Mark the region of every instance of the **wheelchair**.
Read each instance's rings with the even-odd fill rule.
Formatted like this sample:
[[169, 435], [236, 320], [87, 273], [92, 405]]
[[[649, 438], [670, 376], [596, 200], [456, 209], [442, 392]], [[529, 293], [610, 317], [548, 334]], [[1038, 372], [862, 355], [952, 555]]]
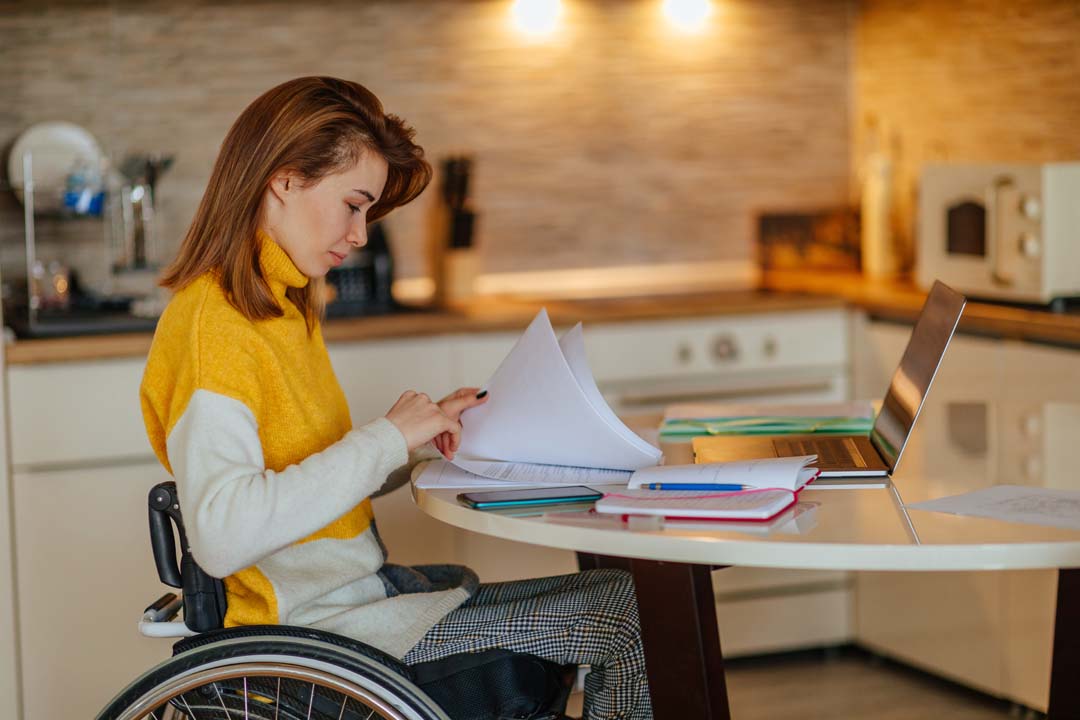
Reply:
[[[531, 655], [500, 650], [455, 656], [410, 667], [380, 650], [344, 636], [305, 627], [275, 625], [222, 628], [226, 607], [224, 584], [201, 570], [190, 553], [174, 482], [164, 482], [153, 487], [149, 496], [149, 523], [154, 560], [162, 583], [181, 590], [181, 595], [167, 593], [143, 613], [138, 630], [146, 637], [177, 638], [172, 657], [143, 674], [117, 695], [98, 715], [98, 720], [460, 720], [531, 718], [538, 720], [562, 720], [577, 667], [561, 666]], [[180, 542], [180, 562], [177, 566], [176, 536]], [[183, 621], [175, 620], [182, 608]]]

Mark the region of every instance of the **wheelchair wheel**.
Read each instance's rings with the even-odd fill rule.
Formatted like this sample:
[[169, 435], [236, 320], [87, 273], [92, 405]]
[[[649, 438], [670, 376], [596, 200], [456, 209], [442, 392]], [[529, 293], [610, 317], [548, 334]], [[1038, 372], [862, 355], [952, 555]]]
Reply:
[[344, 648], [313, 640], [266, 636], [221, 640], [181, 653], [153, 668], [120, 693], [99, 715], [97, 720], [449, 720], [443, 711], [407, 678], [373, 659]]

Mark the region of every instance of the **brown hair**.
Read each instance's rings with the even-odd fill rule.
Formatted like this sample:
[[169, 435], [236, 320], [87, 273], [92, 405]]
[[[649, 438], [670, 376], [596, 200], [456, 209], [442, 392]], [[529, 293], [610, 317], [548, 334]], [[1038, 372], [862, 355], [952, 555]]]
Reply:
[[[281, 171], [296, 172], [307, 184], [349, 167], [369, 150], [385, 159], [389, 169], [384, 192], [367, 213], [370, 223], [416, 198], [431, 180], [432, 170], [421, 147], [412, 141], [416, 131], [394, 115], [386, 113], [376, 95], [357, 83], [329, 77], [302, 77], [278, 85], [257, 98], [239, 116], [224, 139], [205, 192], [177, 256], [163, 274], [160, 285], [177, 291], [208, 271], [216, 273], [230, 303], [251, 321], [283, 316], [283, 312], [274, 299], [258, 263], [257, 233], [263, 196], [273, 177]], [[288, 288], [287, 296], [304, 315], [311, 333], [323, 312], [322, 281], [313, 281], [303, 288]]]

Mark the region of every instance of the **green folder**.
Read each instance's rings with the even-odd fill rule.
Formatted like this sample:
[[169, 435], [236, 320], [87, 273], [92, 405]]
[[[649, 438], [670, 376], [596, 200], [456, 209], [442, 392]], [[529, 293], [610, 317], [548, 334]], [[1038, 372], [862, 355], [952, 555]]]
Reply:
[[747, 416], [741, 417], [668, 419], [663, 422], [660, 429], [660, 436], [669, 438], [708, 435], [769, 435], [792, 434], [869, 434], [874, 420], [870, 417], [809, 417], [775, 416]]

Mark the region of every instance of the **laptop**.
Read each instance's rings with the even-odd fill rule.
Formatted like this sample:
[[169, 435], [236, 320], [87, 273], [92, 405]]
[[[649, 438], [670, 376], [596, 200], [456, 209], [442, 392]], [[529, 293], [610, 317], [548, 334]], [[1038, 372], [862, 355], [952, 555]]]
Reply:
[[771, 457], [818, 455], [816, 465], [822, 471], [814, 486], [821, 484], [821, 478], [858, 478], [891, 476], [895, 470], [966, 304], [964, 296], [938, 281], [933, 286], [924, 304], [898, 367], [893, 375], [870, 435], [726, 436], [708, 439], [708, 462], [716, 462]]

